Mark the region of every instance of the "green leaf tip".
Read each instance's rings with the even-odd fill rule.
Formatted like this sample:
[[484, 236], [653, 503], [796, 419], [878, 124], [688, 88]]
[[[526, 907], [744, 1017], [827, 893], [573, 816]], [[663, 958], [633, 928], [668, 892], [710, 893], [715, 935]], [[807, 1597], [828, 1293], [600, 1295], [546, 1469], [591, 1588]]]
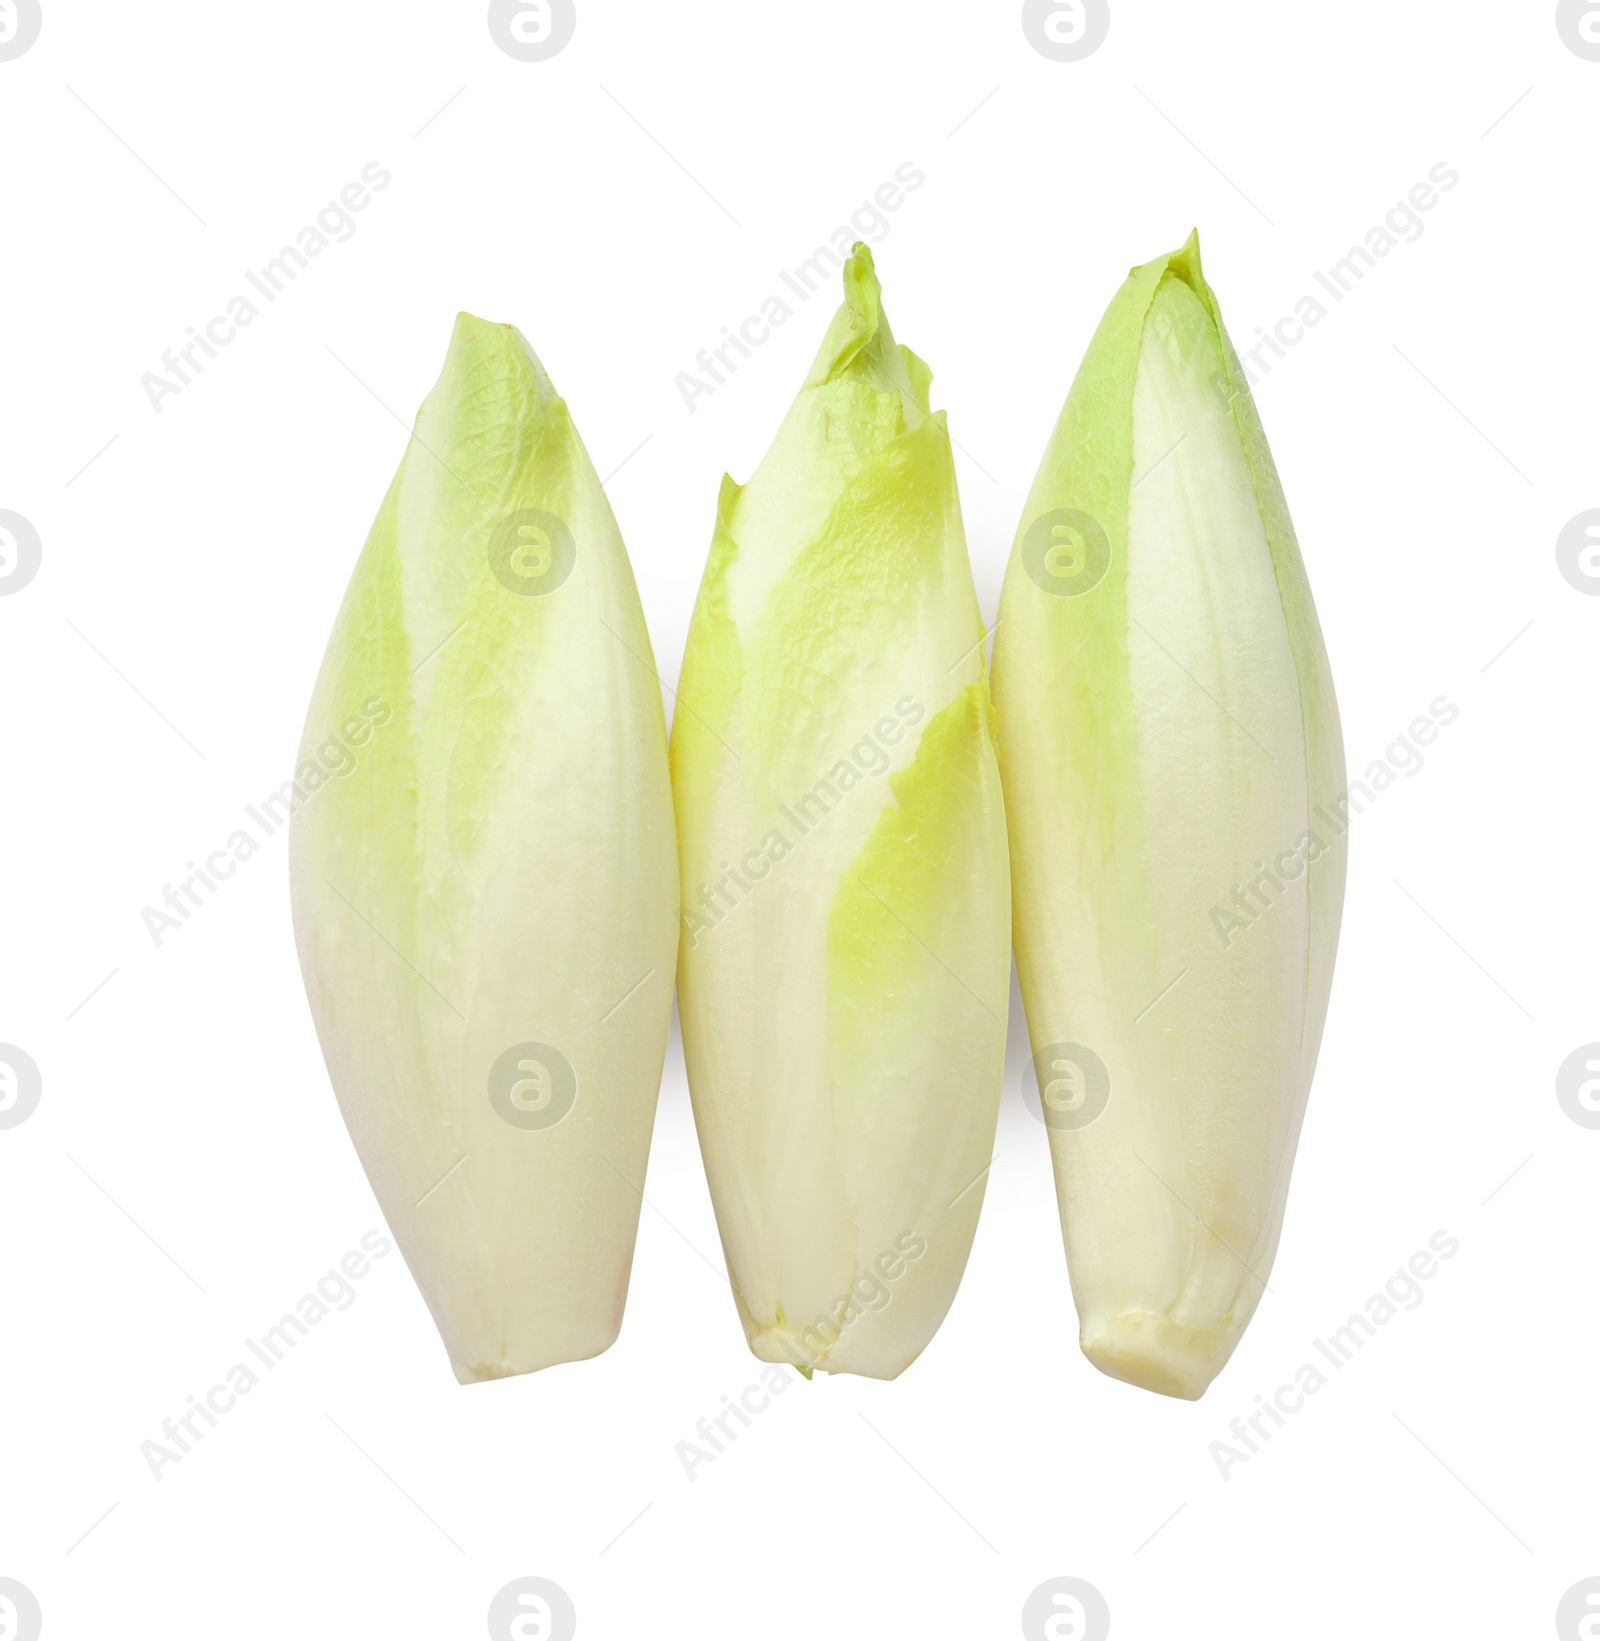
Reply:
[[559, 398], [545, 369], [523, 334], [512, 324], [486, 320], [462, 310], [456, 315], [443, 369], [432, 394], [437, 395], [453, 387], [457, 393], [479, 391], [483, 385], [496, 381], [521, 388], [541, 410]]
[[846, 379], [857, 380], [881, 392], [892, 392], [914, 407], [910, 422], [930, 414], [928, 397], [933, 375], [925, 363], [909, 349], [896, 343], [882, 303], [882, 292], [871, 251], [865, 242], [857, 241], [841, 272], [844, 302], [833, 318], [805, 385], [820, 386]]

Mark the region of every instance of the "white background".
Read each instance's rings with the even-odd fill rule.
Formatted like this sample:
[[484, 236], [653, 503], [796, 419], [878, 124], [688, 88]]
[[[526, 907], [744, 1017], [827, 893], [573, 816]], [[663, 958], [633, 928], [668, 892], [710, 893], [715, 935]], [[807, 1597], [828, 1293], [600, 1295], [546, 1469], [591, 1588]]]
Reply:
[[[515, 62], [491, 40], [482, 7], [46, 3], [38, 44], [0, 69], [0, 506], [29, 518], [44, 543], [37, 579], [1, 604], [0, 1035], [39, 1062], [43, 1103], [0, 1140], [0, 1572], [35, 1593], [48, 1637], [476, 1636], [500, 1586], [535, 1573], [570, 1592], [582, 1637], [1015, 1636], [1027, 1593], [1060, 1574], [1101, 1590], [1117, 1637], [1545, 1636], [1563, 1591], [1600, 1571], [1596, 1399], [1600, 1139], [1557, 1105], [1556, 1067], [1600, 1032], [1594, 866], [1597, 600], [1557, 573], [1558, 530], [1597, 505], [1594, 292], [1600, 69], [1562, 44], [1552, 5], [1114, 2], [1109, 40], [1083, 62], [1052, 62], [1029, 46], [1015, 5], [581, 3], [574, 41], [550, 62]], [[975, 576], [988, 620], [1032, 471], [1093, 326], [1128, 269], [1201, 229], [1208, 273], [1243, 350], [1442, 160], [1461, 182], [1257, 388], [1322, 615], [1355, 775], [1444, 694], [1461, 716], [1356, 825], [1339, 973], [1272, 1291], [1220, 1382], [1192, 1406], [1102, 1378], [1079, 1354], [1043, 1131], [1020, 1099], [1025, 1042], [1015, 1014], [993, 1176], [967, 1279], [940, 1335], [899, 1382], [798, 1382], [690, 1481], [674, 1447], [757, 1375], [727, 1290], [673, 1033], [623, 1335], [599, 1360], [461, 1390], [397, 1255], [159, 1482], [140, 1451], [380, 1219], [328, 1089], [291, 946], [282, 833], [158, 950], [139, 915], [287, 775], [335, 606], [460, 308], [523, 328], [574, 411], [629, 544], [664, 681], [674, 683], [723, 470], [747, 478], [802, 377], [837, 298], [819, 294], [691, 415], [674, 382], [906, 161], [926, 173], [874, 247], [895, 333], [930, 361], [955, 440]], [[139, 382], [372, 160], [394, 179], [335, 245], [159, 415]], [[1209, 1449], [1441, 1228], [1461, 1251], [1258, 1455], [1223, 1478]]]

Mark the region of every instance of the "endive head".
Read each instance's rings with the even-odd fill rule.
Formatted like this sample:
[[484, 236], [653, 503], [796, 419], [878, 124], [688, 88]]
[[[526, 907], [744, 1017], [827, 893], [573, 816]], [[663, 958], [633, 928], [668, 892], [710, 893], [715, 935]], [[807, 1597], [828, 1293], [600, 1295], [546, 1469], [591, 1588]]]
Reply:
[[488, 1378], [595, 1353], [616, 1334], [639, 1200], [628, 1180], [642, 1171], [665, 1038], [675, 940], [673, 831], [660, 698], [641, 612], [616, 522], [564, 403], [518, 331], [463, 314], [361, 555], [330, 640], [308, 720], [304, 757], [373, 702], [354, 763], [295, 810], [291, 847], [296, 940], [331, 1077], [361, 1158], [464, 1378]]
[[[843, 301], [771, 446], [746, 486], [724, 481], [711, 554], [686, 649], [672, 743], [685, 912], [679, 994], [686, 1060], [724, 1247], [752, 1349], [763, 1359], [892, 1378], [921, 1351], [947, 1309], [967, 1258], [992, 1144], [1009, 972], [1009, 880], [982, 641], [944, 417], [929, 410], [929, 368], [893, 338], [869, 250], [859, 244], [843, 269]], [[887, 1249], [907, 1247], [888, 1307], [856, 1314]]]
[[[1254, 1309], [1269, 1271], [1330, 982], [1344, 875], [1344, 844], [1330, 832], [1311, 870], [1291, 871], [1290, 853], [1312, 834], [1314, 806], [1342, 790], [1343, 755], [1331, 678], [1293, 526], [1250, 392], [1191, 237], [1181, 249], [1132, 269], [1098, 326], [1040, 465], [1008, 568], [993, 669], [1015, 880], [1018, 967], [1040, 1061], [1082, 1060], [1053, 1050], [1083, 1044], [1109, 1071], [1109, 1092], [1090, 1124], [1050, 1126], [1085, 1352], [1108, 1373], [1176, 1395], [1198, 1395], [1227, 1358]], [[1272, 894], [1269, 913], [1255, 900], [1249, 941], [1227, 943], [1217, 907], [1259, 882]], [[1279, 860], [1288, 880], [1259, 875]]]

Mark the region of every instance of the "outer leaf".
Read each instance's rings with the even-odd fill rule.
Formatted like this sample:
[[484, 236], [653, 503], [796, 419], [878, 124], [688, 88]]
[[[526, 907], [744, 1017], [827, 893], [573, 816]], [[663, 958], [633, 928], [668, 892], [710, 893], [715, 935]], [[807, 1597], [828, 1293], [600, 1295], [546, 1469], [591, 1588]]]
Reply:
[[1331, 678], [1298, 547], [1261, 425], [1192, 240], [1181, 251], [1135, 269], [1107, 311], [1075, 380], [1029, 496], [1005, 582], [993, 672], [1013, 858], [1018, 968], [1046, 1105], [1067, 1252], [1086, 1354], [1106, 1372], [1160, 1392], [1196, 1398], [1226, 1361], [1256, 1305], [1273, 1258], [1329, 992], [1344, 884], [1343, 753]]
[[846, 297], [805, 384], [748, 488], [724, 481], [713, 545], [686, 651], [672, 746], [685, 907], [679, 1003], [695, 1113], [732, 1280], [752, 1350], [762, 1359], [889, 1378], [906, 1368], [931, 1338], [954, 1296], [975, 1229], [996, 1118], [1008, 975], [1009, 875], [983, 650], [944, 418], [927, 409], [928, 368], [891, 338], [869, 252], [859, 244], [844, 271]]
[[[675, 945], [676, 866], [663, 716], [635, 584], [614, 518], [564, 404], [518, 331], [464, 315], [346, 593], [313, 698], [302, 750], [303, 797], [291, 837], [295, 927], [306, 984], [332, 1081], [360, 1158], [463, 1382], [525, 1372], [604, 1351], [620, 1328], [669, 1016]], [[318, 748], [349, 719], [371, 723], [351, 769], [317, 787]]]

